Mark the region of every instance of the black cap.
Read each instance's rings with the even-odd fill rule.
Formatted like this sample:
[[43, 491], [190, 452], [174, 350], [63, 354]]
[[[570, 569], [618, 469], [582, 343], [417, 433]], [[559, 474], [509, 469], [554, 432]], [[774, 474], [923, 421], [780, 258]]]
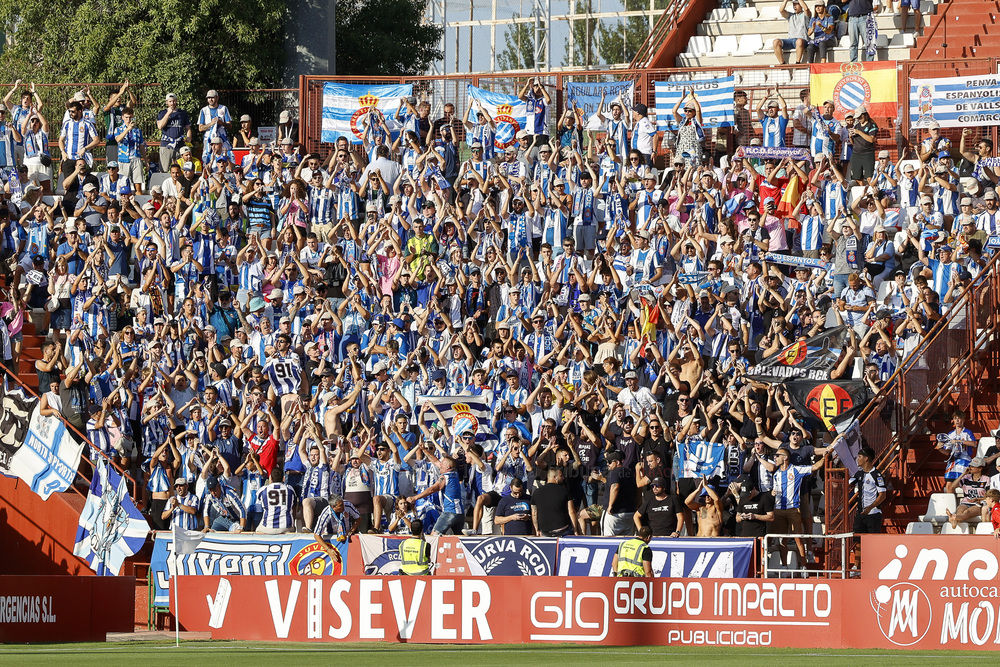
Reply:
[[741, 493], [748, 493], [757, 488], [756, 482], [752, 476], [744, 474], [737, 478], [736, 482], [740, 485], [740, 489]]
[[875, 319], [882, 319], [886, 318], [891, 317], [892, 313], [890, 309], [886, 308], [882, 308], [875, 312]]
[[615, 461], [622, 462], [624, 457], [622, 453], [617, 451], [612, 451], [607, 453], [605, 458], [608, 462]]
[[218, 479], [214, 476], [209, 476], [206, 480], [206, 488], [209, 490], [213, 490], [218, 487], [219, 487], [219, 483]]
[[650, 486], [658, 486], [665, 489], [668, 487], [663, 477], [654, 477], [650, 482]]

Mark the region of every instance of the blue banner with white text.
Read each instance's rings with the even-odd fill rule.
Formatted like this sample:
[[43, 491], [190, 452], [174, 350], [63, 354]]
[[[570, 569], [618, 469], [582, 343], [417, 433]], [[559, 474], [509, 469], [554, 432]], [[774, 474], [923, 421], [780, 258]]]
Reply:
[[[654, 538], [651, 542], [653, 572], [658, 577], [691, 578], [741, 578], [749, 576], [755, 541], [751, 539], [729, 538], [722, 539], [706, 538]], [[567, 537], [559, 539], [558, 576], [564, 577], [581, 576], [612, 576], [612, 560], [619, 546], [626, 538], [596, 537]]]

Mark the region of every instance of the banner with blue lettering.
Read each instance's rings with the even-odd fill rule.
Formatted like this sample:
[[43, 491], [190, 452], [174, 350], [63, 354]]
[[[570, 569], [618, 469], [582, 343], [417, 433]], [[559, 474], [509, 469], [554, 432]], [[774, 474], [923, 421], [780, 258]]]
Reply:
[[693, 90], [701, 107], [704, 127], [731, 127], [734, 123], [734, 111], [733, 100], [735, 84], [733, 76], [714, 79], [678, 82], [655, 82], [655, 102], [657, 131], [677, 131], [677, 125], [673, 113], [674, 106], [682, 97], [684, 89]]
[[624, 101], [625, 111], [633, 105], [634, 95], [634, 81], [623, 81], [604, 83], [566, 83], [567, 107], [571, 109], [574, 102], [583, 114], [584, 130], [601, 130], [601, 125], [600, 121], [596, 116], [603, 94], [605, 98], [605, 116], [610, 117], [610, 104], [616, 101]]
[[[348, 551], [347, 543], [334, 543], [341, 555], [341, 562], [337, 562], [316, 542], [311, 534], [259, 535], [248, 533], [225, 533], [209, 532], [191, 553], [176, 556], [177, 566], [180, 575], [257, 575], [272, 576], [295, 575], [324, 576], [346, 574]], [[174, 540], [171, 532], [156, 532], [150, 566], [153, 576], [153, 599], [156, 606], [167, 606], [169, 598], [169, 579], [175, 572]]]
[[377, 85], [325, 83], [323, 90], [323, 107], [321, 141], [325, 143], [334, 143], [338, 138], [343, 137], [356, 144], [360, 144], [371, 127], [370, 121], [381, 114], [393, 136], [397, 133], [401, 125], [394, 118], [396, 112], [399, 108], [400, 99], [412, 95], [412, 84], [398, 85]]
[[[723, 539], [705, 538], [654, 538], [650, 544], [653, 554], [653, 570], [656, 577], [695, 578], [741, 578], [749, 576], [754, 547], [754, 539], [727, 538]], [[559, 539], [558, 576], [610, 576], [613, 557], [619, 546], [627, 538], [595, 537], [566, 537]]]
[[724, 462], [725, 445], [721, 443], [714, 443], [706, 441], [693, 439], [688, 439], [678, 444], [681, 467], [681, 476], [685, 478], [694, 478], [720, 476], [724, 474], [725, 460]]
[[527, 103], [516, 96], [487, 91], [469, 84], [467, 88], [468, 104], [474, 107], [477, 101], [496, 123], [494, 139], [495, 148], [502, 150], [515, 143], [517, 132], [523, 129], [530, 133], [533, 131], [528, 122], [527, 116], [528, 112]]
[[487, 536], [483, 537], [461, 537], [460, 543], [464, 551], [471, 575], [522, 576], [549, 576], [554, 574], [558, 548], [556, 538], [548, 538], [509, 536]]
[[1000, 124], [1000, 75], [977, 75], [969, 77], [954, 77], [931, 79], [910, 79], [909, 111], [911, 128], [925, 128], [935, 121], [942, 127], [959, 127], [990, 126]]

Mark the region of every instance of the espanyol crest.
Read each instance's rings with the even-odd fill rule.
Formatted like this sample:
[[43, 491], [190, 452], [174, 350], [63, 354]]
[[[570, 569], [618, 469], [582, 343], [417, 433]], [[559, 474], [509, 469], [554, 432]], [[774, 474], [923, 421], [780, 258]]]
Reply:
[[473, 414], [469, 405], [462, 403], [456, 403], [453, 405], [454, 415], [452, 422], [452, 433], [458, 436], [465, 432], [470, 431], [477, 434], [479, 430], [479, 421], [475, 414]]
[[374, 110], [378, 114], [377, 106], [380, 99], [376, 96], [369, 93], [358, 98], [360, 108], [351, 116], [350, 123], [350, 127], [353, 134], [359, 139], [364, 139], [364, 134], [367, 128], [368, 122], [367, 116]]
[[493, 118], [496, 125], [496, 131], [494, 137], [495, 148], [504, 149], [516, 142], [516, 135], [521, 128], [517, 120], [511, 115], [513, 111], [513, 106], [508, 104], [502, 104], [497, 107], [497, 115]]
[[840, 69], [843, 76], [833, 89], [833, 100], [837, 112], [843, 114], [854, 109], [863, 104], [868, 104], [871, 99], [871, 89], [869, 83], [861, 74], [865, 67], [860, 63], [843, 63]]

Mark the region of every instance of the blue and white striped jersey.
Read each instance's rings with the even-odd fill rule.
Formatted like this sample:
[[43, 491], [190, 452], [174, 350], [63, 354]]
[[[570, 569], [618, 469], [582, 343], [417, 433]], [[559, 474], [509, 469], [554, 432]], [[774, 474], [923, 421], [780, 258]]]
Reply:
[[258, 502], [262, 506], [264, 514], [259, 526], [275, 529], [281, 529], [292, 528], [294, 524], [294, 510], [297, 499], [295, 490], [290, 486], [282, 482], [275, 482], [265, 486], [258, 491]]
[[171, 517], [171, 526], [176, 525], [181, 529], [190, 530], [198, 530], [198, 515], [197, 511], [193, 514], [183, 511], [182, 506], [198, 508], [198, 497], [194, 494], [189, 492], [185, 496], [181, 497], [175, 496], [177, 503], [172, 510]]
[[264, 368], [264, 373], [269, 379], [275, 391], [278, 396], [297, 393], [301, 387], [301, 368], [300, 361], [297, 355], [290, 353], [283, 356], [275, 355], [268, 360]]
[[76, 121], [68, 120], [63, 123], [61, 136], [64, 138], [66, 147], [66, 157], [74, 160], [83, 158], [90, 162], [92, 158], [89, 151], [85, 151], [85, 147], [95, 140], [98, 136], [93, 124], [85, 119]]
[[773, 474], [773, 493], [775, 497], [775, 509], [794, 509], [799, 507], [800, 501], [800, 489], [803, 479], [813, 474], [810, 466], [790, 466], [787, 470], [776, 469]]
[[381, 461], [377, 459], [373, 459], [370, 465], [373, 475], [374, 484], [373, 495], [384, 495], [395, 496], [399, 494], [399, 489], [398, 480], [401, 467], [391, 456], [387, 461]]

